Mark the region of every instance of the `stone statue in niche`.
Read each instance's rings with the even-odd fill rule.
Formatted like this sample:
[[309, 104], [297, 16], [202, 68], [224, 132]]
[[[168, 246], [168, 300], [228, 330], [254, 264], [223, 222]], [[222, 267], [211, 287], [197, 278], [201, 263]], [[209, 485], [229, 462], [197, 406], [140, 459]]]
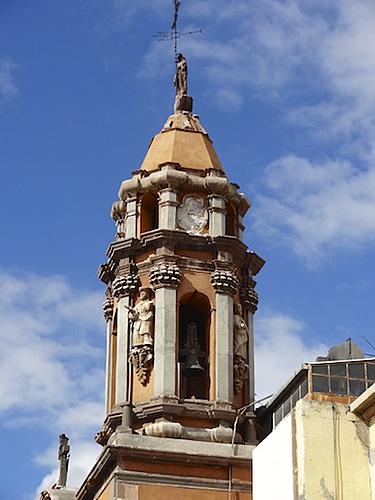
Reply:
[[248, 378], [249, 374], [248, 355], [247, 351], [248, 347], [249, 334], [248, 327], [243, 317], [242, 306], [239, 304], [234, 304], [233, 329], [233, 339], [234, 343], [233, 347], [234, 363], [233, 362], [234, 370], [234, 391], [237, 395], [243, 389], [244, 383]]
[[143, 287], [140, 290], [140, 301], [133, 307], [126, 307], [129, 311], [129, 319], [132, 325], [132, 347], [129, 356], [129, 361], [135, 368], [139, 380], [144, 386], [148, 383], [152, 367], [153, 355], [154, 314], [154, 304], [152, 300], [153, 293], [151, 288]]
[[178, 224], [179, 227], [191, 234], [201, 234], [208, 222], [208, 213], [206, 208], [204, 199], [197, 196], [189, 195], [185, 196], [181, 204], [178, 208], [177, 214]]

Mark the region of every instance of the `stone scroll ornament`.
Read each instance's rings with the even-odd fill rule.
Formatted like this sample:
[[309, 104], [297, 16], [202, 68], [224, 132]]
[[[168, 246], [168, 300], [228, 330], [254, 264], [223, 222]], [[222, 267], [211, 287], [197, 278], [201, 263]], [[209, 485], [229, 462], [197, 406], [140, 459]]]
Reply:
[[153, 292], [151, 288], [143, 287], [140, 290], [139, 302], [133, 307], [127, 307], [129, 311], [129, 318], [132, 325], [132, 347], [129, 354], [129, 362], [133, 365], [138, 378], [142, 385], [146, 386], [149, 381], [153, 363], [153, 344], [155, 307], [152, 300]]
[[234, 340], [233, 350], [234, 360], [233, 358], [234, 381], [234, 391], [236, 394], [240, 393], [243, 388], [245, 382], [249, 376], [248, 354], [247, 350], [249, 337], [248, 326], [243, 318], [242, 307], [240, 304], [234, 304], [233, 327], [233, 342]]

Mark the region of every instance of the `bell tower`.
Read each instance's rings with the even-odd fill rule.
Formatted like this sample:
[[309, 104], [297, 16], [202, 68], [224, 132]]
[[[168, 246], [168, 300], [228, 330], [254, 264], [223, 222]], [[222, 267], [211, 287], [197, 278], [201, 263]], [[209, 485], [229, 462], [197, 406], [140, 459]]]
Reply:
[[178, 54], [175, 80], [176, 92], [174, 111], [152, 140], [141, 165], [120, 187], [118, 200], [112, 206], [111, 214], [116, 226], [116, 235], [107, 252], [108, 260], [99, 270], [99, 277], [107, 286], [103, 308], [107, 326], [106, 389], [106, 418], [96, 440], [104, 449], [95, 466], [77, 493], [79, 499], [120, 499], [143, 500], [151, 498], [190, 499], [251, 499], [251, 454], [257, 440], [251, 403], [254, 398], [253, 318], [258, 302], [254, 278], [265, 262], [243, 243], [243, 218], [251, 205], [237, 185], [229, 181], [208, 134], [193, 111], [193, 101], [187, 91], [187, 62], [183, 55]]

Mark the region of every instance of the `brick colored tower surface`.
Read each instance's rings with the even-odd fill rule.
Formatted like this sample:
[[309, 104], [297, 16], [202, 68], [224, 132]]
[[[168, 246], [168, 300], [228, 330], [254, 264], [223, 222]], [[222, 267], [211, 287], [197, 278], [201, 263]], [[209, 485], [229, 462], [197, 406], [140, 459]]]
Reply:
[[[121, 184], [118, 201], [112, 205], [112, 216], [116, 224], [116, 235], [107, 252], [108, 260], [99, 270], [99, 278], [108, 286], [103, 307], [107, 326], [106, 391], [106, 419], [96, 438], [103, 450], [94, 467], [76, 494], [79, 500], [104, 499], [142, 500], [175, 499], [219, 500], [231, 498], [251, 500], [251, 456], [257, 440], [251, 403], [254, 397], [253, 320], [258, 303], [254, 278], [265, 262], [243, 244], [243, 218], [250, 206], [249, 201], [227, 177], [210, 139], [196, 115], [192, 114], [192, 97], [177, 94], [174, 112], [151, 142], [140, 168]], [[237, 419], [238, 409], [250, 405]]]

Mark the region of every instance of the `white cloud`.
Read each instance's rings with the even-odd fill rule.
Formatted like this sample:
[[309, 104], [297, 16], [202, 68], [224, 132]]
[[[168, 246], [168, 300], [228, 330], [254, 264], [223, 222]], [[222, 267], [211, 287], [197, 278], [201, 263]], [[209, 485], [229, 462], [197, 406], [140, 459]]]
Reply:
[[273, 240], [286, 245], [311, 264], [316, 264], [325, 253], [342, 247], [353, 249], [375, 241], [375, 169], [361, 170], [344, 161], [330, 161], [314, 164], [303, 158], [288, 156], [279, 159], [268, 165], [265, 171], [265, 192], [257, 197], [257, 207], [253, 215], [256, 229], [265, 236], [276, 236]]
[[0, 104], [16, 96], [20, 92], [16, 84], [14, 76], [14, 71], [18, 66], [10, 59], [0, 59]]
[[51, 486], [56, 480], [58, 437], [64, 431], [71, 439], [72, 457], [69, 478], [70, 484], [78, 485], [93, 463], [101, 448], [92, 439], [103, 421], [104, 413], [103, 395], [104, 389], [104, 362], [105, 326], [101, 312], [102, 293], [74, 289], [63, 276], [44, 277], [31, 274], [17, 275], [0, 271], [0, 340], [2, 348], [0, 355], [0, 421], [3, 426], [32, 426], [41, 428], [53, 436], [51, 448], [35, 459], [38, 464], [50, 468], [39, 487]]
[[328, 348], [326, 344], [316, 342], [312, 343], [308, 343], [304, 338], [305, 325], [297, 319], [288, 315], [277, 313], [260, 316], [256, 319], [255, 352], [256, 386], [256, 390], [257, 398], [261, 398], [276, 392], [286, 382], [291, 378], [296, 370], [300, 367], [302, 363], [314, 361], [318, 355], [326, 355]]

